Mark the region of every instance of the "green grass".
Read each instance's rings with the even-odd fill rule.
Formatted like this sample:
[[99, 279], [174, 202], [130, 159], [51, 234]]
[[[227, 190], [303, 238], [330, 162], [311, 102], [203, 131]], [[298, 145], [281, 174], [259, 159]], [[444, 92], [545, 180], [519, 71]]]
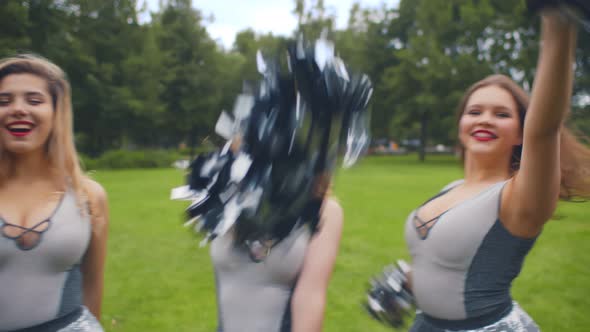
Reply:
[[[216, 307], [213, 274], [207, 248], [198, 248], [200, 239], [181, 226], [185, 203], [169, 201], [170, 188], [183, 184], [183, 174], [175, 169], [158, 170], [98, 171], [94, 177], [105, 186], [109, 195], [111, 221], [102, 322], [107, 331], [146, 331], [151, 332], [214, 331], [216, 324]], [[398, 258], [409, 258], [403, 237], [403, 225], [408, 213], [450, 181], [461, 177], [462, 172], [456, 162], [446, 157], [433, 157], [425, 164], [417, 162], [415, 156], [405, 157], [374, 157], [366, 159], [352, 169], [338, 171], [334, 186], [335, 192], [345, 210], [345, 227], [339, 255], [330, 288], [324, 330], [338, 332], [390, 331], [370, 319], [360, 308], [368, 279], [385, 265]], [[545, 331], [587, 331], [590, 321], [587, 311], [590, 305], [590, 203], [561, 203], [557, 214], [561, 219], [549, 222], [526, 261], [523, 270], [512, 289], [514, 297]]]

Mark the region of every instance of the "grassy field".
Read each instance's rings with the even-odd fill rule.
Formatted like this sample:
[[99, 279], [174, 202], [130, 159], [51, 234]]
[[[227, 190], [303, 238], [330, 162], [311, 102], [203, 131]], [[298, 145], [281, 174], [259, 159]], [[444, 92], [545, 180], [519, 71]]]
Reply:
[[[170, 188], [183, 184], [183, 174], [176, 169], [159, 170], [97, 171], [94, 177], [104, 185], [109, 195], [111, 222], [102, 323], [107, 331], [152, 332], [214, 331], [216, 324], [216, 309], [213, 274], [207, 248], [198, 248], [200, 239], [181, 226], [185, 203], [169, 201]], [[408, 213], [450, 181], [461, 177], [462, 173], [456, 162], [446, 157], [430, 157], [427, 163], [421, 164], [411, 157], [369, 157], [350, 170], [339, 170], [334, 185], [335, 192], [345, 210], [345, 227], [339, 255], [330, 287], [324, 332], [390, 331], [370, 319], [360, 308], [368, 279], [385, 265], [398, 258], [409, 258], [403, 237], [403, 223]], [[556, 219], [548, 224], [525, 262], [524, 268], [513, 289], [513, 296], [545, 331], [587, 331], [590, 324], [590, 255], [590, 203], [561, 203]]]

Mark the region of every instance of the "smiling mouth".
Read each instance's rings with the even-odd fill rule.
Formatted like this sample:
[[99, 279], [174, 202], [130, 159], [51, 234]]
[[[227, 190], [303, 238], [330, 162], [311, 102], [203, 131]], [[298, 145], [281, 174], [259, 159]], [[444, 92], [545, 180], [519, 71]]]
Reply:
[[498, 138], [498, 136], [491, 132], [487, 131], [477, 131], [473, 133], [472, 134], [471, 136], [475, 139], [479, 141], [488, 141], [493, 140]]
[[9, 132], [11, 134], [14, 136], [20, 137], [25, 136], [31, 133], [34, 127], [35, 126], [31, 123], [12, 123], [5, 127]]

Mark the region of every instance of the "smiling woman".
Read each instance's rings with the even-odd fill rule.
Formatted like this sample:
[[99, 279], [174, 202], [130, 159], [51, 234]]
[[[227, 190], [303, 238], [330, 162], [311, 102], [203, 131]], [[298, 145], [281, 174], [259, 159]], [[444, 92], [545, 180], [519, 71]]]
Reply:
[[490, 144], [478, 144], [476, 143], [493, 142], [500, 143], [501, 145], [498, 152], [503, 156], [508, 156], [513, 147], [522, 144], [522, 136], [519, 127], [519, 116], [516, 103], [509, 92], [495, 85], [490, 85], [479, 89], [473, 92], [460, 118], [459, 127], [459, 137], [464, 147], [469, 146], [470, 153], [480, 153], [490, 156]]
[[24, 55], [0, 61], [0, 284], [12, 286], [0, 288], [0, 331], [71, 332], [98, 332], [103, 331], [95, 317], [100, 318], [108, 216], [105, 192], [99, 184], [86, 177], [81, 171], [73, 141], [70, 87], [60, 68], [46, 60], [35, 56]]
[[23, 73], [21, 74], [16, 74], [5, 77], [1, 84], [3, 88], [0, 92], [0, 108], [6, 108], [12, 105], [12, 117], [9, 117], [1, 136], [4, 149], [17, 153], [25, 153], [42, 147], [49, 137], [50, 131], [53, 126], [53, 109], [52, 98], [47, 90], [47, 84], [44, 79], [35, 75]]
[[458, 133], [464, 164], [464, 179], [454, 181], [411, 213], [406, 222], [405, 236], [412, 258], [412, 266], [406, 286], [410, 287], [420, 310], [410, 332], [479, 331], [540, 331], [532, 319], [512, 299], [510, 292], [512, 282], [519, 274], [525, 259], [543, 228], [554, 212], [559, 198], [590, 197], [590, 150], [578, 141], [563, 124], [568, 112], [573, 82], [573, 64], [576, 36], [576, 29], [555, 11], [545, 10], [542, 19], [542, 46], [533, 90], [530, 98], [514, 81], [504, 75], [493, 75], [478, 82], [468, 89], [459, 107], [458, 120]]

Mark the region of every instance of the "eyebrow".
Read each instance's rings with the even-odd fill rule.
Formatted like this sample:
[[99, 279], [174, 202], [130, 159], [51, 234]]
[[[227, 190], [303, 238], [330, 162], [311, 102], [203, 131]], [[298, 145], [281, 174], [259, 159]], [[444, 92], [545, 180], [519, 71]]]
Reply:
[[467, 105], [466, 109], [475, 108], [483, 108], [487, 106], [491, 106], [494, 110], [498, 110], [513, 111], [511, 108], [505, 106], [499, 105], [487, 105], [477, 104]]
[[[45, 97], [45, 96], [42, 92], [34, 91], [29, 91], [24, 93], [26, 97], [36, 97], [38, 96]], [[9, 97], [14, 95], [14, 93], [8, 92], [0, 92], [0, 97]]]
[[37, 91], [30, 91], [32, 92], [27, 92], [26, 91], [25, 96], [29, 97], [36, 96], [34, 97], [39, 96], [44, 97], [46, 96], [42, 93]]

